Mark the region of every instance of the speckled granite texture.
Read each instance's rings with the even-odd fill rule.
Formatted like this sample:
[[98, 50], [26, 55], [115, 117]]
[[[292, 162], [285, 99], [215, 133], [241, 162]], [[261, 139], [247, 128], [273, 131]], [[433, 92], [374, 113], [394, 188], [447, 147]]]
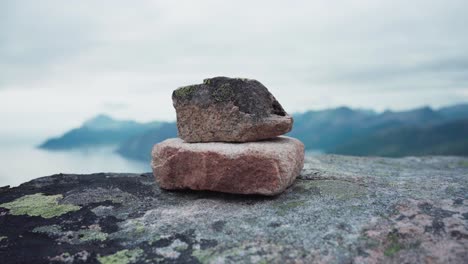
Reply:
[[184, 189], [218, 191], [229, 193], [245, 194], [278, 195], [291, 185], [302, 170], [304, 163], [304, 144], [297, 139], [283, 136], [274, 139], [255, 142], [239, 143], [212, 142], [206, 143], [187, 143], [179, 138], [168, 139], [155, 145], [152, 152], [152, 165], [153, 173], [160, 187], [168, 190]]
[[173, 104], [176, 110], [177, 118], [178, 136], [187, 142], [246, 142], [273, 138], [287, 133], [292, 130], [293, 120], [292, 116], [288, 115], [274, 96], [270, 93], [266, 87], [257, 80], [241, 78], [215, 77], [216, 78], [205, 79], [202, 84], [191, 85], [178, 88], [173, 92], [172, 97]]
[[221, 263], [465, 263], [468, 258], [468, 159], [452, 157], [429, 157], [396, 159], [347, 157], [343, 156], [324, 155], [306, 158], [304, 169], [296, 182], [281, 195], [276, 197], [243, 196], [208, 192], [178, 191], [164, 191], [157, 186], [151, 173], [141, 175], [127, 174], [58, 175], [36, 179], [15, 188], [0, 188], [0, 263]]

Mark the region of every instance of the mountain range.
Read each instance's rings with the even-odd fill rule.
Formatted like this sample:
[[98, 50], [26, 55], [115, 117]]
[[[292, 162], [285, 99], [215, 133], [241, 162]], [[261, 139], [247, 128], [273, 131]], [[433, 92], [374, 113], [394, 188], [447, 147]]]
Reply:
[[[419, 108], [407, 111], [387, 111], [379, 113], [374, 111], [348, 108], [344, 107], [293, 114], [294, 120], [294, 128], [288, 135], [300, 139], [305, 145], [307, 150], [339, 154], [367, 156], [387, 156], [394, 157], [414, 155], [459, 155], [468, 156], [468, 103], [436, 109], [428, 107]], [[117, 152], [126, 158], [149, 161], [151, 149], [154, 144], [171, 137], [177, 137], [177, 130], [175, 122], [160, 122], [140, 123], [133, 121], [120, 121], [104, 115], [100, 115], [84, 123], [81, 127], [73, 129], [61, 136], [47, 140], [39, 146], [44, 149], [64, 150], [86, 146], [106, 145], [113, 144], [118, 146]]]

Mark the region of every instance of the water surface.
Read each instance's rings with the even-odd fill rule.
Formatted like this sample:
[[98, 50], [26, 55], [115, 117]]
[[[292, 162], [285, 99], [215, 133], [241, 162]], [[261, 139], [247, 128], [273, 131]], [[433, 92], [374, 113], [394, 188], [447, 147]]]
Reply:
[[35, 148], [32, 144], [0, 144], [0, 186], [8, 185], [15, 186], [38, 177], [61, 173], [73, 173], [80, 174], [106, 172], [126, 172], [139, 173], [151, 171], [150, 165], [146, 163], [125, 159], [114, 152], [114, 147], [91, 148], [69, 151], [48, 151]]

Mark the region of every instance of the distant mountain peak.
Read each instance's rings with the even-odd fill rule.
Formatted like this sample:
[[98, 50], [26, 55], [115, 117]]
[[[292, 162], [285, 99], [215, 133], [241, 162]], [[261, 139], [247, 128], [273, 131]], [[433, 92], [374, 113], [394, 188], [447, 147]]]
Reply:
[[424, 112], [422, 113], [426, 112], [431, 113], [435, 111], [430, 107], [428, 106], [424, 106], [416, 109], [414, 110], [418, 112]]
[[118, 127], [118, 125], [117, 124], [121, 122], [116, 120], [109, 116], [104, 114], [100, 114], [88, 120], [83, 123], [82, 127], [91, 129], [96, 130], [101, 130], [108, 129], [114, 127]]
[[349, 107], [345, 106], [341, 106], [341, 107], [336, 108], [336, 112], [346, 113], [350, 113], [354, 111]]
[[72, 129], [61, 136], [53, 138], [47, 140], [39, 146], [40, 148], [51, 149], [69, 149], [86, 146], [85, 147], [97, 145], [112, 145], [119, 144], [136, 135], [143, 133], [148, 130], [157, 128], [162, 123], [158, 122], [144, 123], [139, 123], [135, 121], [123, 120], [118, 120], [104, 114], [100, 114], [83, 123], [81, 127]]
[[114, 121], [114, 119], [108, 115], [104, 114], [99, 114], [91, 118], [84, 122], [84, 125], [89, 124], [97, 123], [102, 122], [107, 122]]

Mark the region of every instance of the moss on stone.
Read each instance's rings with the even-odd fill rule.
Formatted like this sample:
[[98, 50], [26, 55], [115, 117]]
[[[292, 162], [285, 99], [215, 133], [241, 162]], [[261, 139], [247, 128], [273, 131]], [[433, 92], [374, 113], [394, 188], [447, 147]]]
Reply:
[[398, 235], [394, 233], [389, 233], [391, 234], [388, 234], [387, 238], [389, 245], [385, 248], [384, 253], [385, 256], [389, 256], [390, 257], [394, 255], [402, 249], [403, 249], [403, 245], [400, 243], [399, 242]]
[[214, 90], [212, 94], [214, 101], [219, 102], [229, 101], [235, 94], [233, 89], [229, 83], [224, 83], [218, 88]]
[[468, 161], [461, 161], [460, 163], [459, 161], [459, 166], [464, 167], [468, 167]]
[[181, 98], [190, 98], [196, 90], [196, 85], [191, 85], [187, 86], [181, 87], [175, 90], [174, 93], [175, 96]]
[[37, 194], [23, 196], [13, 201], [8, 203], [0, 204], [0, 207], [6, 208], [10, 210], [10, 214], [15, 215], [19, 215], [40, 216], [44, 218], [50, 218], [54, 217], [59, 216], [66, 213], [79, 210], [80, 208], [79, 206], [68, 204], [59, 204], [58, 201], [64, 197], [61, 195], [45, 195], [41, 193], [35, 193]]
[[110, 255], [104, 256], [98, 256], [97, 258], [100, 263], [105, 264], [125, 264], [134, 263], [138, 261], [139, 259], [143, 254], [143, 250], [139, 248], [136, 249], [131, 250], [127, 250], [129, 249], [122, 250]]

